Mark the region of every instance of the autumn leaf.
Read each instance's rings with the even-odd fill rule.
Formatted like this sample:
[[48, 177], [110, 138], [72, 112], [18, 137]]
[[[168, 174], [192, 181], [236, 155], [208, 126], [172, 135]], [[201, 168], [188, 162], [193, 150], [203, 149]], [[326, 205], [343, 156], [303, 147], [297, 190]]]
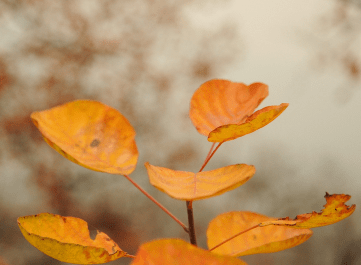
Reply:
[[218, 142], [229, 141], [241, 137], [245, 135], [253, 132], [263, 127], [271, 122], [281, 114], [288, 106], [288, 104], [284, 103], [278, 106], [269, 106], [257, 111], [253, 114], [247, 118], [245, 122], [241, 124], [231, 124], [218, 127], [212, 131], [210, 133], [208, 137], [208, 141], [213, 142]]
[[268, 95], [268, 86], [261, 83], [255, 83], [248, 86], [242, 83], [235, 83], [227, 80], [215, 79], [203, 83], [195, 92], [191, 100], [190, 109], [190, 117], [198, 132], [206, 136], [208, 136], [211, 131], [220, 126], [227, 124], [236, 124], [241, 123], [245, 120], [247, 116], [251, 115], [258, 106]]
[[147, 169], [149, 178], [152, 185], [176, 199], [189, 201], [192, 200], [198, 200], [220, 195], [226, 192], [234, 189], [245, 183], [247, 181], [255, 174], [255, 167], [251, 165], [241, 164], [232, 165], [209, 171], [205, 171], [197, 173], [172, 170], [167, 168], [152, 166], [148, 162], [144, 164]]
[[239, 259], [232, 257], [218, 255], [196, 247], [180, 239], [161, 239], [159, 240], [155, 240], [141, 245], [136, 256], [131, 265], [144, 265], [148, 264], [151, 265], [155, 264], [160, 265], [188, 265], [192, 264], [207, 265], [211, 264], [218, 265], [224, 265], [228, 264], [237, 265], [247, 265], [246, 263]]
[[340, 194], [336, 194], [330, 195], [326, 192], [325, 199], [326, 197], [326, 203], [323, 210], [319, 213], [315, 212], [303, 214], [299, 215], [293, 220], [288, 217], [275, 220], [261, 222], [260, 226], [276, 225], [279, 226], [287, 226], [295, 228], [312, 228], [324, 226], [332, 224], [340, 221], [350, 216], [356, 209], [356, 205], [348, 206], [344, 204], [352, 197], [350, 195]]
[[258, 106], [268, 95], [268, 86], [262, 83], [254, 83], [248, 86], [242, 83], [237, 83], [226, 80], [215, 79], [206, 82], [199, 87], [194, 94], [191, 100], [190, 109], [190, 117], [198, 132], [208, 137], [208, 141], [213, 142], [222, 142], [232, 140], [253, 132], [263, 127], [271, 122], [276, 118], [289, 106], [286, 102], [278, 106], [270, 106], [253, 113]]
[[53, 148], [69, 160], [82, 166], [94, 170], [114, 174], [130, 174], [135, 169], [138, 157], [138, 153], [135, 141], [135, 131], [127, 119], [116, 110], [100, 102], [88, 100], [77, 100], [48, 110], [32, 113], [31, 117], [34, 123], [42, 134], [46, 142]]
[[104, 263], [118, 259], [122, 257], [131, 257], [127, 253], [121, 250], [117, 244], [113, 241], [104, 233], [98, 232], [94, 240], [90, 238], [90, 236], [87, 223], [81, 219], [73, 217], [65, 217], [58, 215], [47, 213], [21, 217], [18, 218], [18, 224], [21, 231], [24, 236], [34, 247], [51, 257], [60, 261], [77, 264], [99, 264]]
[[277, 219], [256, 213], [243, 211], [236, 212], [235, 211], [222, 214], [218, 216], [210, 222], [207, 231], [207, 240], [208, 248], [211, 249], [230, 238], [250, 228], [252, 229], [247, 232], [237, 236], [216, 248], [211, 252], [223, 255], [240, 256], [262, 253], [269, 253], [284, 250], [298, 245], [309, 239], [313, 233], [310, 229], [294, 229], [287, 227], [277, 227], [273, 226], [267, 227], [256, 227], [259, 223]]

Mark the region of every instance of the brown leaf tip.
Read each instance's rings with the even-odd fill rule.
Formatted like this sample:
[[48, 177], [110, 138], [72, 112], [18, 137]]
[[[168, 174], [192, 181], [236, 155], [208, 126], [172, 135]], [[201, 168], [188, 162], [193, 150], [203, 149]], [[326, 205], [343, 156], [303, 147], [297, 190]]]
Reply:
[[336, 204], [338, 205], [335, 205], [335, 210], [337, 210], [336, 207], [340, 207], [344, 208], [347, 212], [350, 208], [354, 208], [357, 206], [353, 204], [352, 206], [345, 205], [345, 202], [349, 201], [351, 197], [350, 195], [344, 194], [333, 194], [331, 195], [326, 192], [326, 195], [324, 196], [326, 200], [326, 205], [324, 205], [324, 207], [331, 203], [335, 201], [340, 203]]

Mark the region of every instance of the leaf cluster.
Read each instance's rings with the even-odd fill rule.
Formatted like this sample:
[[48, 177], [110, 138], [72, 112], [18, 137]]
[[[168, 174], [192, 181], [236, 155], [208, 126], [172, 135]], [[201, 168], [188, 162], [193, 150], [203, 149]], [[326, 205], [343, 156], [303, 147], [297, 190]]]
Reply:
[[299, 245], [309, 239], [313, 233], [310, 229], [335, 223], [351, 215], [355, 209], [356, 205], [348, 206], [344, 203], [350, 199], [350, 195], [340, 194], [325, 194], [326, 202], [322, 211], [298, 215], [295, 219], [285, 218], [274, 218], [252, 212], [237, 211], [220, 214], [210, 222], [207, 231], [208, 250], [200, 249], [197, 245], [192, 206], [194, 201], [217, 196], [241, 186], [254, 176], [256, 170], [253, 165], [241, 164], [230, 165], [208, 171], [203, 170], [214, 154], [224, 142], [233, 140], [260, 129], [274, 120], [289, 106], [284, 103], [254, 111], [268, 95], [268, 86], [262, 83], [254, 83], [249, 85], [216, 79], [205, 82], [195, 92], [191, 100], [189, 115], [198, 132], [208, 138], [213, 144], [199, 172], [178, 171], [145, 163], [150, 182], [153, 186], [175, 199], [186, 201], [188, 217], [188, 227], [183, 223], [139, 186], [129, 175], [135, 170], [138, 158], [138, 151], [135, 140], [135, 131], [130, 122], [118, 111], [100, 102], [89, 100], [78, 100], [47, 110], [32, 113], [31, 118], [48, 144], [67, 159], [79, 165], [92, 170], [113, 174], [122, 175], [177, 222], [189, 235], [191, 244], [179, 239], [159, 239], [141, 245], [135, 255], [126, 253], [104, 233], [98, 231], [94, 240], [90, 237], [88, 224], [81, 219], [46, 213], [18, 218], [18, 225], [25, 238], [34, 246], [44, 253], [60, 261], [79, 264], [99, 264], [125, 257], [133, 258], [132, 264], [247, 264], [236, 257], [260, 253], [276, 252]]

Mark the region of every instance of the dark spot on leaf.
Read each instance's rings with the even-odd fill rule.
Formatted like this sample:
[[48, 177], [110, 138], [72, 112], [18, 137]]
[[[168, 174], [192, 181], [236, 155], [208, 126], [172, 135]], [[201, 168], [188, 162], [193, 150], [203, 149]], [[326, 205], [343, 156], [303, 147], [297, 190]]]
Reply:
[[95, 147], [99, 146], [100, 142], [98, 139], [95, 139], [91, 142], [90, 147]]
[[65, 223], [66, 223], [66, 219], [67, 218], [63, 217], [62, 218], [64, 222]]

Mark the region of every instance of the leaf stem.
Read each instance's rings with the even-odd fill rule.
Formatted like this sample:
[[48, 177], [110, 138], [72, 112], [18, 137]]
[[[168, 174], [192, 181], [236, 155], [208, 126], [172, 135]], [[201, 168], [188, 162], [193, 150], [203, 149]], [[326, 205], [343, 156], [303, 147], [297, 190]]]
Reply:
[[172, 218], [180, 225], [182, 226], [184, 230], [188, 233], [190, 233], [190, 230], [177, 218], [168, 210], [162, 205], [157, 201], [148, 193], [135, 182], [128, 176], [126, 175], [124, 175], [130, 182], [146, 196], [151, 200], [166, 213]]
[[215, 146], [216, 142], [213, 142], [213, 143], [207, 155], [205, 160], [207, 160], [213, 150], [214, 146]]
[[220, 142], [210, 155], [209, 154], [213, 148], [215, 143], [212, 145], [211, 149], [206, 158], [200, 170], [198, 171], [200, 172], [202, 171], [212, 157], [217, 150], [224, 142]]
[[238, 236], [251, 230], [255, 228], [259, 227], [260, 224], [258, 224], [256, 225], [251, 227], [245, 230], [240, 232], [224, 241], [223, 241], [217, 245], [210, 249], [208, 250], [211, 251], [217, 248], [222, 245]]
[[196, 236], [195, 231], [194, 221], [193, 212], [192, 201], [188, 201], [186, 202], [188, 218], [189, 229], [189, 233], [191, 244], [197, 246]]

